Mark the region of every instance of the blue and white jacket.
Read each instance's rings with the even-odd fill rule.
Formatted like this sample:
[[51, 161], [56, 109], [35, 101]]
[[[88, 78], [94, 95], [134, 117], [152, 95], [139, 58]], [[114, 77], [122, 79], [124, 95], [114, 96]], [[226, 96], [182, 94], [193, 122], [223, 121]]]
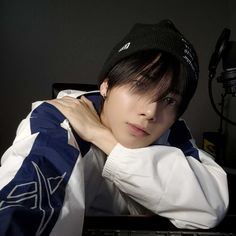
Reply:
[[[37, 235], [81, 235], [84, 215], [147, 214], [157, 214], [168, 218], [176, 227], [193, 229], [198, 228], [210, 228], [219, 223], [226, 213], [228, 205], [228, 194], [226, 173], [209, 155], [196, 147], [189, 132], [183, 120], [179, 120], [154, 144], [148, 147], [136, 149], [128, 149], [118, 143], [108, 157], [96, 147], [84, 141], [74, 133], [65, 117], [53, 106], [45, 102], [35, 102], [32, 107], [32, 111], [21, 123], [18, 128], [16, 137], [11, 147], [6, 151], [1, 160], [0, 175], [0, 235], [32, 236]], [[98, 110], [101, 97], [97, 92], [85, 94]], [[64, 91], [59, 96], [69, 95], [75, 97], [83, 93], [76, 91]]]

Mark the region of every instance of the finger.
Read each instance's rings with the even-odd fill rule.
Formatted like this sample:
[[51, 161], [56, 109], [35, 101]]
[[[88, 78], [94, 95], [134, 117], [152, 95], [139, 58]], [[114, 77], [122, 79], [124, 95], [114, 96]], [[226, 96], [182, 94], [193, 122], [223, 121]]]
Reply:
[[60, 109], [66, 107], [70, 105], [68, 104], [72, 104], [70, 103], [72, 102], [67, 99], [52, 99], [54, 100], [49, 100], [45, 102], [49, 103], [54, 106]]
[[87, 103], [91, 101], [84, 96], [81, 96], [79, 99], [80, 101], [87, 102]]
[[67, 96], [65, 96], [59, 99], [59, 100], [71, 102], [75, 102], [79, 100], [78, 99], [73, 97]]
[[81, 96], [81, 101], [85, 102], [85, 103], [93, 106], [93, 102], [85, 97], [86, 96]]
[[88, 107], [94, 111], [96, 111], [96, 110], [92, 102], [93, 101], [91, 101], [84, 96], [80, 96], [82, 97], [80, 98], [82, 102], [84, 102]]

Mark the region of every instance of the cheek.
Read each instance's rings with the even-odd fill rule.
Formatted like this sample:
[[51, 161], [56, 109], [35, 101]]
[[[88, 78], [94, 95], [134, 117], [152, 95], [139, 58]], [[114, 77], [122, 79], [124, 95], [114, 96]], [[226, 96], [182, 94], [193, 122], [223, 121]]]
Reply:
[[153, 126], [153, 135], [153, 139], [157, 139], [161, 137], [174, 123], [176, 120], [176, 116], [172, 113], [162, 113], [161, 115], [157, 116], [157, 118], [156, 122]]
[[170, 107], [165, 108], [164, 106], [163, 108], [159, 108], [157, 112], [157, 123], [161, 124], [165, 127], [169, 127], [170, 126], [175, 122], [177, 115], [176, 111]]
[[124, 115], [124, 108], [123, 108], [121, 103], [115, 100], [108, 100], [106, 106], [106, 110], [105, 114], [107, 122], [108, 128], [110, 128], [112, 130], [117, 129], [120, 124]]
[[113, 96], [110, 97], [108, 101], [108, 107], [110, 115], [114, 116], [115, 114], [120, 115], [120, 114], [124, 114], [128, 113], [135, 104], [134, 101], [137, 101], [133, 99], [133, 100], [125, 93], [119, 92], [121, 93], [114, 93]]

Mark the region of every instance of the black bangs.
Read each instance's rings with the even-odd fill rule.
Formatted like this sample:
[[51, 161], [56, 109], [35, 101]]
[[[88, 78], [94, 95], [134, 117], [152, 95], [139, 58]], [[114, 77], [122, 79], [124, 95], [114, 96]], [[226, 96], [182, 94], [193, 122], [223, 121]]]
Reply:
[[173, 93], [182, 95], [184, 90], [186, 81], [186, 77], [182, 77], [182, 73], [183, 67], [176, 58], [165, 52], [156, 51], [152, 50], [153, 51], [145, 51], [137, 53], [123, 60], [114, 66], [108, 74], [108, 90], [118, 86], [129, 85], [132, 92], [140, 94], [152, 94], [155, 101], [164, 97], [169, 93]]
[[[119, 86], [124, 85], [131, 83], [132, 84], [136, 79], [141, 77], [144, 70], [148, 65], [150, 65], [153, 60], [157, 57], [158, 53], [159, 52], [155, 52], [151, 51], [153, 52], [140, 52], [133, 55], [124, 59], [120, 62], [115, 65], [110, 71], [107, 76], [109, 79], [109, 87], [110, 89], [115, 86]], [[149, 82], [149, 80], [146, 81]]]

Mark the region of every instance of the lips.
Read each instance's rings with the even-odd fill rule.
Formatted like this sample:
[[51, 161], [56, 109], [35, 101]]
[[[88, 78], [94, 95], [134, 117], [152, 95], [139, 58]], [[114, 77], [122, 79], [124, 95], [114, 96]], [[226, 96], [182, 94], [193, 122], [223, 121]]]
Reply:
[[131, 135], [139, 137], [141, 137], [149, 135], [149, 134], [146, 129], [140, 126], [140, 125], [129, 123], [127, 123], [129, 132], [131, 133]]

